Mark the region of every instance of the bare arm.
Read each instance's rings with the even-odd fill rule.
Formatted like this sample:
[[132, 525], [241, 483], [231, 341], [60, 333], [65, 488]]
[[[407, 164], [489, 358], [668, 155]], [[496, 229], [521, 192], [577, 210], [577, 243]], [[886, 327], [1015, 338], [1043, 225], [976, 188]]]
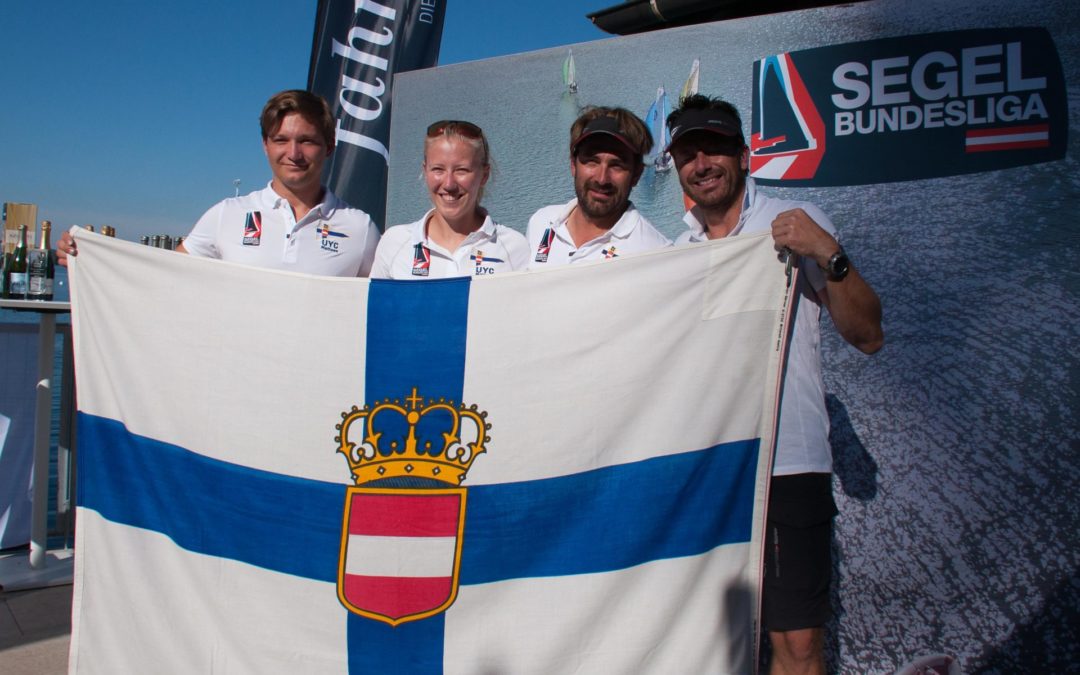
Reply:
[[[883, 345], [882, 310], [878, 296], [861, 276], [855, 266], [851, 266], [847, 275], [840, 281], [827, 280], [827, 286], [818, 293], [822, 303], [828, 310], [834, 324], [843, 338], [864, 353], [871, 354], [879, 350]], [[772, 233], [777, 249], [787, 248], [794, 253], [809, 258], [824, 268], [832, 255], [841, 249], [835, 238], [822, 228], [801, 208], [780, 213], [772, 223]]]
[[835, 326], [845, 340], [866, 354], [874, 354], [885, 344], [882, 326], [882, 307], [877, 295], [861, 276], [855, 267], [851, 266], [845, 278], [840, 281], [827, 281], [827, 287], [818, 294], [828, 311]]

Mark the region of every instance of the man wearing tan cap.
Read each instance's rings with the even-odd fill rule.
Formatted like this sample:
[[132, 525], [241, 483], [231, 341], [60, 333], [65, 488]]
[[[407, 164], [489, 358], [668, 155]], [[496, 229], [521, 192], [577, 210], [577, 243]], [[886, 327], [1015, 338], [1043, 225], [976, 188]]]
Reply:
[[529, 269], [539, 269], [580, 262], [612, 259], [624, 255], [672, 245], [634, 206], [628, 197], [645, 169], [642, 158], [652, 146], [652, 137], [644, 123], [632, 113], [622, 108], [593, 107], [586, 110], [571, 126], [570, 166], [576, 197], [568, 203], [542, 208], [530, 218], [526, 235], [530, 246]]

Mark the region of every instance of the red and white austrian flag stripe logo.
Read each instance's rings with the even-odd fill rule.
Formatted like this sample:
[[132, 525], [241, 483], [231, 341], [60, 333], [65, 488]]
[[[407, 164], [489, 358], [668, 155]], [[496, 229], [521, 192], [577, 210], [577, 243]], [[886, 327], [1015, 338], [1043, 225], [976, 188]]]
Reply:
[[967, 130], [965, 144], [966, 152], [979, 152], [1044, 147], [1048, 147], [1050, 143], [1050, 132], [1048, 124], [1025, 126]]
[[360, 614], [395, 624], [428, 616], [442, 611], [451, 604], [456, 596], [461, 535], [464, 519], [465, 490], [459, 488], [410, 490], [351, 488], [347, 500], [348, 513], [342, 563], [339, 573], [339, 589], [342, 601], [348, 608]]

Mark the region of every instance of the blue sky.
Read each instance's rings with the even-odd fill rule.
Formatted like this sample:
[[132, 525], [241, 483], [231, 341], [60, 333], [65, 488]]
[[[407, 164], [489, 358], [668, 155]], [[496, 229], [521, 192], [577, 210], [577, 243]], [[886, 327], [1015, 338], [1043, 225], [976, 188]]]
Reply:
[[[257, 119], [263, 102], [277, 90], [305, 87], [315, 18], [315, 0], [275, 2], [190, 0], [176, 3], [148, 3], [123, 0], [83, 3], [64, 1], [56, 3], [7, 2], [3, 12], [4, 40], [0, 42], [0, 201], [37, 203], [40, 219], [51, 219], [58, 230], [73, 224], [114, 225], [123, 239], [150, 233], [184, 234], [210, 204], [233, 194], [233, 179], [240, 179], [242, 193], [262, 187], [270, 178], [262, 151]], [[615, 0], [546, 0], [542, 2], [448, 0], [440, 63], [455, 63], [610, 37], [591, 24], [584, 14], [615, 4]]]

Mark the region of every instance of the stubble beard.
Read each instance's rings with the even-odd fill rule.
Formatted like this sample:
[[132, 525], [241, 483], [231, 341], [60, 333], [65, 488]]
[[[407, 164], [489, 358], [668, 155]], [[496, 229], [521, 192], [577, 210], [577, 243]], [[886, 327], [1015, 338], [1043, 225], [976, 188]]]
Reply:
[[741, 172], [737, 174], [727, 174], [731, 188], [720, 193], [711, 195], [705, 194], [695, 194], [695, 189], [688, 189], [684, 182], [683, 186], [684, 191], [701, 209], [712, 211], [726, 211], [732, 208], [743, 194], [745, 189], [745, 177]]
[[626, 208], [628, 201], [627, 197], [619, 199], [617, 193], [612, 193], [612, 200], [604, 204], [599, 203], [591, 199], [588, 193], [591, 184], [587, 183], [576, 190], [578, 201], [578, 207], [582, 213], [591, 219], [598, 220], [612, 217], [614, 215], [620, 215]]

